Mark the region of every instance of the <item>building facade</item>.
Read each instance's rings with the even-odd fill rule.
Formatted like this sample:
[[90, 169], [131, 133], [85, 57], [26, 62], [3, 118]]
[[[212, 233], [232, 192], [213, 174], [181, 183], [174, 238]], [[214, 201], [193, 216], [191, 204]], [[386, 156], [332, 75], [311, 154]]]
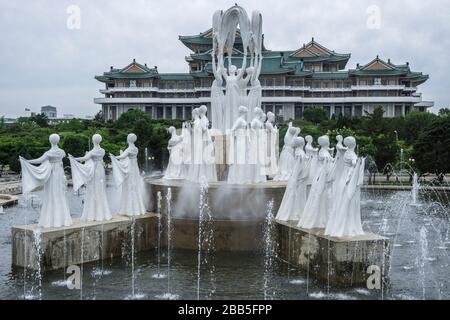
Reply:
[[53, 106], [48, 105], [46, 106], [41, 107], [41, 114], [46, 116], [49, 119], [56, 119], [57, 117], [57, 108]]
[[[280, 120], [285, 120], [302, 118], [303, 112], [307, 107], [322, 107], [328, 116], [361, 116], [372, 111], [379, 106], [384, 109], [386, 117], [402, 116], [412, 111], [424, 111], [433, 106], [433, 102], [424, 101], [417, 87], [428, 79], [428, 75], [411, 71], [409, 63], [398, 65], [389, 60], [385, 61], [377, 57], [365, 65], [357, 64], [356, 69], [345, 69], [351, 54], [341, 54], [326, 48], [313, 39], [297, 50], [285, 51], [268, 51], [263, 45], [263, 61], [260, 81], [263, 88], [262, 105], [265, 112], [273, 111]], [[149, 67], [134, 61], [122, 69], [113, 68], [94, 78], [105, 84], [100, 91], [103, 97], [94, 99], [94, 103], [101, 104], [105, 120], [115, 120], [124, 112], [130, 109], [139, 109], [147, 113], [154, 119], [189, 119], [193, 108], [206, 104], [210, 109], [210, 87], [213, 81], [211, 61], [212, 41], [210, 30], [194, 36], [180, 36], [179, 40], [192, 51], [185, 59], [189, 66], [189, 73], [160, 73], [157, 67]], [[233, 64], [241, 67], [243, 58], [241, 41], [238, 32], [232, 59]]]

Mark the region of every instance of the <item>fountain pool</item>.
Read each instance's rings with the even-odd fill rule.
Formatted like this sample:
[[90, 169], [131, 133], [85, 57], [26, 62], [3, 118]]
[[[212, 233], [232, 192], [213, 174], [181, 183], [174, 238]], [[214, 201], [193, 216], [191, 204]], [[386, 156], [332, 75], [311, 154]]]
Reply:
[[[202, 279], [198, 280], [198, 250], [173, 249], [170, 253], [170, 294], [178, 299], [210, 299], [309, 299], [450, 299], [450, 223], [448, 194], [441, 191], [438, 195], [428, 190], [426, 195], [420, 191], [418, 201], [422, 206], [410, 206], [412, 194], [408, 191], [385, 191], [366, 189], [362, 194], [362, 217], [365, 230], [385, 236], [390, 240], [390, 260], [389, 283], [384, 285], [382, 290], [370, 290], [366, 287], [344, 289], [331, 287], [323, 283], [319, 283], [298, 269], [275, 258], [268, 269], [262, 234], [261, 249], [238, 252], [217, 251], [214, 255], [214, 269], [208, 264], [200, 264]], [[0, 299], [124, 299], [128, 298], [143, 299], [167, 299], [168, 280], [165, 276], [154, 277], [158, 272], [167, 275], [167, 252], [165, 247], [161, 248], [158, 262], [158, 248], [131, 255], [128, 246], [123, 247], [122, 257], [109, 258], [85, 264], [82, 269], [82, 288], [70, 290], [67, 286], [68, 274], [62, 269], [47, 272], [11, 267], [11, 226], [35, 223], [38, 217], [39, 206], [27, 206], [20, 200], [19, 205], [7, 208], [0, 216]], [[81, 212], [82, 198], [71, 194], [69, 200], [72, 212]], [[211, 269], [214, 274], [214, 282], [209, 281]]]

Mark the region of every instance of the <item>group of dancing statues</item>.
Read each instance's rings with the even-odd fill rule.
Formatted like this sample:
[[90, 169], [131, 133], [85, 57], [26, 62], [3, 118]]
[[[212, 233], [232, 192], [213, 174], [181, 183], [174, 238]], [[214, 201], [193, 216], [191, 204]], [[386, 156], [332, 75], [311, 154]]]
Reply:
[[[275, 115], [271, 112], [265, 114], [261, 108], [255, 107], [253, 111], [253, 118], [249, 123], [247, 119], [248, 109], [240, 105], [238, 117], [226, 135], [215, 135], [216, 143], [213, 141], [214, 129], [209, 129], [209, 120], [207, 116], [207, 107], [203, 105], [192, 110], [192, 121], [183, 123], [180, 135], [173, 126], [168, 129], [171, 136], [168, 143], [168, 148], [170, 153], [168, 165], [163, 179], [183, 179], [198, 183], [203, 179], [207, 182], [218, 182], [216, 165], [223, 164], [228, 164], [227, 182], [233, 184], [246, 184], [263, 182], [277, 174], [278, 170], [278, 152], [277, 148], [278, 130], [274, 123]], [[221, 155], [224, 157], [216, 157], [216, 153]]]
[[[133, 133], [127, 136], [128, 148], [118, 156], [110, 155], [113, 171], [114, 182], [121, 194], [119, 207], [116, 213], [111, 210], [106, 190], [105, 169], [103, 161], [105, 151], [100, 145], [102, 138], [98, 133], [92, 136], [93, 148], [82, 157], [76, 158], [69, 154], [72, 175], [73, 191], [77, 191], [84, 185], [86, 189], [83, 209], [81, 217], [81, 221], [106, 221], [112, 219], [113, 214], [132, 216], [137, 216], [147, 213], [143, 180], [140, 173], [137, 160], [138, 149], [135, 145], [137, 137]], [[38, 159], [27, 160], [20, 156], [20, 161], [22, 169], [22, 186], [24, 195], [43, 187], [42, 204], [38, 225], [45, 228], [71, 226], [72, 222], [71, 214], [66, 197], [67, 187], [67, 182], [64, 171], [63, 160], [67, 155], [58, 145], [60, 138], [56, 133], [49, 136], [51, 148]]]
[[360, 188], [363, 182], [365, 159], [357, 156], [355, 152], [356, 144], [355, 138], [350, 136], [344, 139], [339, 134], [336, 138], [336, 153], [333, 158], [334, 148], [330, 148], [329, 137], [325, 135], [318, 138], [320, 149], [316, 148], [312, 145], [313, 140], [312, 136], [301, 137], [297, 135], [301, 130], [290, 126], [285, 138], [285, 144], [280, 157], [280, 170], [284, 178], [288, 177], [287, 187], [276, 217], [277, 220], [295, 222], [300, 228], [311, 229], [324, 229], [324, 235], [335, 237], [350, 237], [364, 234], [361, 221], [360, 204]]

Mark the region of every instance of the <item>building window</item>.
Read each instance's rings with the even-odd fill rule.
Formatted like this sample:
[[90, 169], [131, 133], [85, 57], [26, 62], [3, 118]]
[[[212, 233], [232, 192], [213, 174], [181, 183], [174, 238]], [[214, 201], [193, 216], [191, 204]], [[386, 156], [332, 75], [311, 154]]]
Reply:
[[362, 116], [362, 106], [360, 105], [356, 105], [354, 108], [354, 115], [356, 116], [360, 116], [358, 117]]
[[330, 106], [323, 106], [323, 110], [324, 110], [328, 118], [332, 117], [331, 116], [331, 110]]
[[183, 107], [181, 106], [177, 106], [176, 109], [176, 118], [179, 119], [183, 119]]
[[165, 118], [168, 119], [172, 119], [172, 106], [166, 106], [165, 109]]
[[185, 119], [189, 119], [191, 118], [192, 108], [193, 107], [187, 106], [189, 107], [185, 107]]
[[382, 85], [382, 79], [380, 78], [374, 78], [374, 85]]
[[283, 121], [284, 117], [283, 116], [283, 105], [275, 105], [275, 114], [277, 119], [279, 119], [279, 121]]
[[153, 115], [153, 107], [151, 106], [145, 106], [145, 111], [151, 118]]
[[136, 80], [130, 80], [129, 85], [131, 87], [136, 87]]
[[294, 118], [297, 119], [301, 119], [303, 116], [303, 109], [301, 104], [296, 104], [294, 108]]
[[403, 109], [402, 105], [395, 105], [395, 111], [394, 115], [397, 117], [402, 116], [403, 114]]
[[344, 109], [344, 116], [350, 118], [352, 115], [352, 107], [350, 106], [345, 106]]
[[164, 116], [164, 108], [162, 107], [157, 107], [156, 111], [156, 115], [157, 119], [162, 119]]
[[272, 112], [273, 114], [273, 105], [269, 105], [265, 104], [263, 106], [264, 111], [267, 113], [268, 112]]
[[334, 111], [334, 115], [337, 117], [342, 115], [342, 107], [340, 106], [335, 106]]

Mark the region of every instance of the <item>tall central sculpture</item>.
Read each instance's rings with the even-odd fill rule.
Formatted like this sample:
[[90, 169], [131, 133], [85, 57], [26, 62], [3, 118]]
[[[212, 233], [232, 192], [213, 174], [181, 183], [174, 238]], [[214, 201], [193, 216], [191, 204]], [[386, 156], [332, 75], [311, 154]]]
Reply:
[[[231, 129], [238, 116], [240, 106], [246, 106], [249, 111], [246, 119], [252, 119], [254, 108], [260, 107], [261, 101], [261, 88], [258, 79], [261, 68], [262, 56], [261, 52], [262, 48], [262, 15], [257, 11], [253, 11], [251, 21], [246, 12], [242, 7], [235, 5], [224, 12], [221, 10], [216, 11], [213, 16], [213, 21], [212, 36], [213, 40], [212, 61], [212, 67], [215, 79], [211, 88], [211, 99], [212, 125], [213, 129], [219, 130], [223, 133]], [[232, 58], [236, 35], [238, 27], [242, 41], [243, 49], [243, 53], [242, 64], [240, 68], [233, 64]], [[249, 98], [247, 95], [247, 88], [249, 81], [251, 85]], [[225, 94], [223, 94], [223, 84], [224, 80], [226, 84], [225, 89]], [[227, 60], [227, 69], [225, 66], [225, 53]], [[249, 54], [251, 58], [247, 66]], [[246, 77], [243, 76], [247, 73]]]

